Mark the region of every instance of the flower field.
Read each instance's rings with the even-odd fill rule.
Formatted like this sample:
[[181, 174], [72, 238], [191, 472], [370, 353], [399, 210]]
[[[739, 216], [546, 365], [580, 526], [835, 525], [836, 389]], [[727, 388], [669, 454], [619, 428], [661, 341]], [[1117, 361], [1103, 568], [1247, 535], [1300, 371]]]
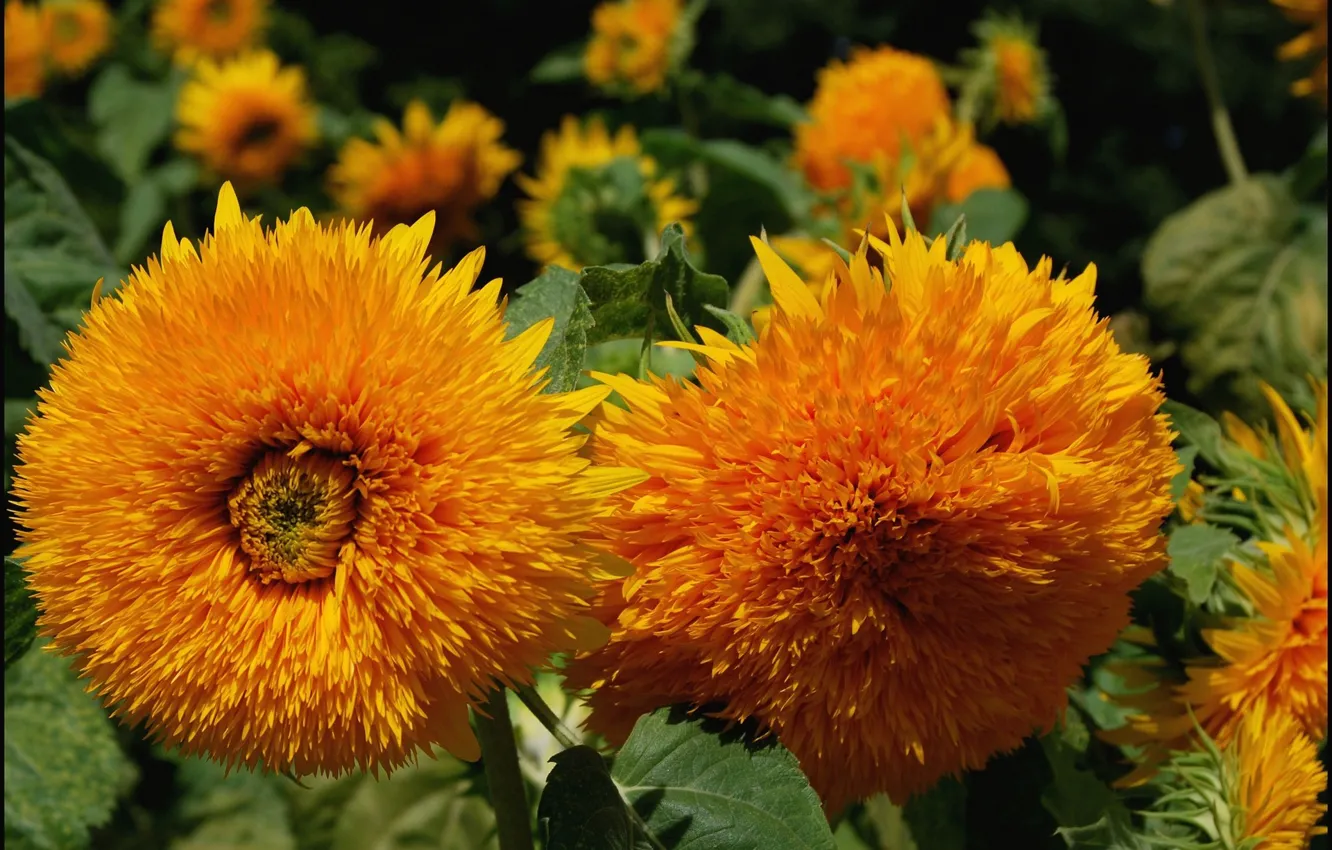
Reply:
[[1017, 3], [689, 0], [350, 6], [258, 0], [7, 0], [5, 7], [5, 845], [26, 850], [1098, 850], [1291, 850], [1328, 846], [1327, 0], [1029, 0]]

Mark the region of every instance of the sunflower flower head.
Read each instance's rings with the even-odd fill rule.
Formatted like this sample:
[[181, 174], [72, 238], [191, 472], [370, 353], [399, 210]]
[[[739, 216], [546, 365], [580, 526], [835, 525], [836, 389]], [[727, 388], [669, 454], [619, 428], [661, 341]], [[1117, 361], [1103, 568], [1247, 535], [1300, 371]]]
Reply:
[[592, 35], [584, 55], [584, 72], [591, 83], [612, 93], [640, 96], [660, 90], [690, 34], [682, 31], [682, 0], [608, 0], [595, 7], [592, 16]]
[[795, 163], [815, 189], [826, 192], [850, 189], [854, 177], [847, 163], [874, 163], [878, 157], [896, 163], [904, 146], [917, 147], [938, 128], [939, 119], [949, 117], [951, 106], [944, 84], [932, 62], [926, 57], [885, 46], [873, 49], [857, 48], [848, 61], [836, 60], [819, 72], [815, 93], [808, 107], [810, 121], [797, 125], [795, 137]]
[[307, 95], [304, 71], [299, 67], [282, 67], [274, 53], [263, 49], [220, 62], [202, 58], [193, 69], [193, 75], [180, 92], [175, 111], [179, 127], [174, 140], [178, 150], [197, 156], [207, 168], [224, 178], [234, 180], [243, 189], [274, 182], [317, 138], [316, 111]]
[[1035, 123], [1045, 117], [1054, 105], [1050, 92], [1050, 79], [1044, 53], [1039, 46], [1037, 32], [1018, 18], [988, 15], [973, 24], [973, 31], [980, 44], [980, 48], [966, 51], [963, 58], [971, 73], [971, 83], [964, 88], [963, 101], [976, 96], [980, 102], [966, 108], [983, 114], [987, 126], [999, 123], [1014, 125]]
[[1308, 76], [1297, 81], [1292, 85], [1291, 92], [1298, 96], [1313, 96], [1318, 98], [1326, 109], [1328, 98], [1328, 0], [1271, 0], [1293, 21], [1307, 25], [1310, 29], [1281, 46], [1278, 55], [1282, 60], [1302, 59], [1306, 57], [1317, 57], [1317, 63]]
[[1319, 823], [1327, 808], [1317, 798], [1327, 787], [1327, 775], [1319, 760], [1316, 745], [1290, 716], [1257, 710], [1243, 717], [1230, 744], [1221, 746], [1200, 729], [1198, 733], [1199, 747], [1175, 752], [1163, 766], [1155, 784], [1161, 795], [1145, 819], [1173, 824], [1171, 847], [1199, 846], [1237, 848], [1244, 850], [1304, 850], [1312, 837], [1327, 832]]
[[22, 556], [42, 612], [39, 626], [126, 721], [143, 722], [164, 743], [227, 762], [304, 773], [394, 768], [431, 743], [475, 760], [467, 709], [495, 682], [529, 682], [530, 669], [552, 654], [604, 642], [606, 629], [586, 614], [599, 561], [581, 540], [608, 493], [642, 479], [636, 472], [590, 467], [570, 426], [607, 395], [603, 388], [548, 395], [534, 362], [552, 327], [547, 320], [506, 342], [498, 279], [472, 293], [484, 255], [477, 249], [446, 274], [426, 261], [433, 215], [377, 239], [365, 225], [319, 225], [303, 207], [269, 230], [242, 214], [230, 183], [222, 189], [212, 234], [193, 244], [166, 226], [161, 254], [135, 270], [116, 295], [97, 302], [57, 366], [21, 442], [14, 488], [20, 508]]
[[111, 18], [109, 10], [102, 0], [47, 0], [41, 8], [47, 33], [47, 52], [53, 67], [66, 74], [77, 75], [87, 69], [109, 46], [111, 34]]
[[329, 173], [330, 193], [346, 214], [359, 220], [371, 219], [381, 231], [400, 223], [410, 223], [432, 209], [438, 218], [432, 250], [440, 254], [458, 239], [474, 239], [478, 233], [472, 216], [478, 207], [496, 194], [505, 178], [519, 166], [522, 155], [501, 143], [505, 124], [478, 104], [455, 101], [438, 124], [423, 101], [412, 101], [406, 108], [401, 132], [387, 120], [379, 119], [374, 128], [377, 140], [349, 139]]
[[754, 241], [776, 301], [771, 320], [755, 342], [740, 347], [701, 327], [702, 344], [674, 343], [707, 356], [693, 383], [597, 375], [628, 403], [629, 411], [605, 405], [592, 445], [601, 461], [643, 469], [648, 480], [616, 497], [599, 529], [610, 548], [634, 566], [632, 577], [606, 585], [598, 609], [614, 631], [609, 645], [573, 662], [570, 682], [592, 688], [590, 725], [613, 741], [623, 740], [639, 715], [661, 705], [690, 704], [741, 722], [755, 719], [796, 755], [828, 810], [881, 791], [898, 801], [1019, 744], [1035, 727], [1054, 723], [1085, 660], [1109, 646], [1128, 619], [1128, 591], [1163, 566], [1160, 522], [1172, 509], [1168, 483], [1177, 470], [1160, 387], [1144, 357], [1122, 353], [1093, 309], [1094, 267], [1072, 280], [1053, 279], [1048, 258], [1030, 268], [1012, 245], [973, 244], [953, 262], [913, 230], [903, 240], [890, 223], [888, 243], [871, 237], [815, 296], [764, 242]]
[[158, 48], [170, 54], [177, 65], [188, 66], [204, 57], [218, 60], [230, 58], [258, 45], [265, 25], [269, 0], [158, 0], [153, 11], [151, 27], [153, 40]]
[[7, 0], [5, 7], [4, 48], [4, 95], [6, 100], [40, 95], [45, 86], [45, 74], [46, 28], [43, 24], [42, 15], [38, 8], [18, 0]]
[[677, 194], [675, 181], [659, 175], [655, 160], [643, 154], [633, 127], [623, 126], [612, 136], [602, 121], [595, 117], [582, 126], [577, 118], [565, 116], [558, 131], [547, 133], [542, 140], [541, 154], [535, 176], [520, 175], [516, 180], [529, 197], [519, 203], [519, 215], [524, 228], [528, 254], [535, 262], [578, 270], [586, 266], [618, 262], [640, 262], [650, 258], [647, 246], [668, 223], [680, 222], [687, 233], [691, 232], [689, 218], [697, 209], [696, 203]]

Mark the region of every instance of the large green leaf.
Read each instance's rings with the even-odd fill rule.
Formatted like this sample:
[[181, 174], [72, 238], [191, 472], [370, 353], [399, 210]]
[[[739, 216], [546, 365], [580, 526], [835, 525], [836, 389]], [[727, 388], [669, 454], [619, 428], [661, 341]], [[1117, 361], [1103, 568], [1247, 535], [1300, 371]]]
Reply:
[[621, 792], [659, 841], [674, 850], [797, 850], [834, 847], [833, 837], [816, 794], [808, 784], [793, 756], [774, 742], [759, 748], [732, 735], [724, 736], [704, 730], [704, 723], [686, 720], [678, 710], [661, 709], [641, 718], [616, 758], [611, 774]]
[[149, 170], [130, 187], [121, 210], [120, 231], [114, 250], [117, 261], [127, 264], [141, 260], [148, 237], [159, 234], [168, 218], [167, 207], [168, 201], [189, 191], [198, 181], [199, 167], [191, 160], [173, 159], [159, 167]]
[[5, 579], [4, 620], [4, 666], [6, 670], [26, 653], [35, 640], [37, 612], [36, 603], [27, 585], [25, 572], [20, 562], [13, 558], [6, 556], [4, 560]]
[[1162, 411], [1170, 417], [1171, 425], [1179, 434], [1179, 438], [1185, 446], [1196, 448], [1198, 456], [1213, 466], [1219, 468], [1223, 465], [1223, 437], [1220, 426], [1213, 418], [1202, 412], [1174, 400], [1167, 400], [1162, 407]]
[[1261, 381], [1296, 390], [1305, 373], [1326, 374], [1327, 332], [1327, 225], [1325, 209], [1298, 206], [1286, 179], [1262, 173], [1242, 183], [1215, 190], [1164, 221], [1146, 245], [1142, 261], [1145, 302], [1153, 312], [1153, 320], [1180, 340], [1180, 354], [1189, 371], [1189, 391], [1208, 397], [1214, 406], [1238, 409], [1241, 414], [1262, 412]]
[[297, 846], [289, 820], [288, 807], [279, 784], [291, 781], [279, 775], [259, 773], [245, 768], [228, 771], [218, 763], [199, 758], [178, 759], [177, 782], [184, 790], [176, 812], [189, 832], [171, 843], [170, 850], [296, 850]]
[[88, 98], [89, 119], [98, 127], [97, 151], [127, 184], [131, 187], [143, 174], [155, 149], [166, 139], [171, 129], [177, 92], [184, 81], [184, 73], [176, 70], [165, 81], [145, 81], [136, 79], [124, 64], [108, 64], [98, 75], [89, 89]]
[[1191, 524], [1175, 528], [1170, 534], [1167, 550], [1170, 560], [1170, 572], [1185, 582], [1189, 599], [1195, 604], [1202, 604], [1210, 597], [1225, 556], [1239, 544], [1239, 539], [1228, 530], [1205, 524]]
[[551, 760], [555, 766], [550, 772], [538, 806], [538, 819], [545, 838], [545, 850], [633, 850], [634, 828], [626, 807], [601, 755], [589, 746], [577, 746], [556, 754]]
[[135, 783], [136, 771], [119, 746], [112, 723], [94, 697], [87, 693], [65, 659], [43, 650], [40, 643], [5, 671], [4, 722], [4, 826], [6, 847], [21, 850], [71, 850], [88, 846], [91, 828], [107, 822], [119, 798]]
[[595, 324], [588, 336], [589, 344], [616, 337], [641, 336], [647, 323], [655, 321], [658, 328], [667, 327], [665, 299], [668, 294], [681, 318], [690, 326], [702, 324], [722, 326], [705, 311], [705, 305], [724, 306], [730, 292], [724, 278], [697, 270], [686, 251], [683, 229], [674, 222], [662, 231], [658, 257], [638, 265], [621, 264], [586, 267], [579, 279], [593, 305], [592, 314]]
[[810, 119], [803, 107], [788, 95], [770, 95], [725, 73], [704, 74], [696, 71], [688, 71], [681, 75], [680, 83], [691, 96], [697, 97], [708, 112], [723, 115], [731, 120], [750, 121], [785, 128]]
[[550, 335], [535, 362], [536, 368], [549, 367], [547, 392], [565, 392], [575, 388], [582, 367], [589, 334], [594, 325], [589, 299], [579, 282], [577, 273], [558, 267], [549, 267], [537, 278], [518, 289], [506, 309], [505, 317], [507, 324], [510, 338], [547, 317], [554, 317], [555, 323]]

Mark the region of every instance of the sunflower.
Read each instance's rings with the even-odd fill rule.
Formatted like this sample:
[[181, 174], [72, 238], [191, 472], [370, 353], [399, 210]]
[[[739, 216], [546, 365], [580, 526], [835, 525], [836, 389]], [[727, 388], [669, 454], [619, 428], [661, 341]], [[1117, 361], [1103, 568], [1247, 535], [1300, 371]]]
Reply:
[[45, 49], [46, 33], [39, 10], [18, 0], [8, 0], [5, 7], [4, 47], [5, 59], [4, 95], [6, 100], [40, 95], [45, 85]]
[[47, 51], [52, 65], [59, 70], [71, 75], [80, 73], [106, 51], [110, 41], [111, 18], [108, 8], [101, 0], [49, 0], [41, 7], [47, 34]]
[[558, 265], [572, 270], [614, 262], [637, 262], [648, 258], [646, 247], [667, 224], [680, 222], [688, 234], [692, 229], [689, 220], [698, 207], [694, 201], [676, 195], [675, 181], [659, 176], [655, 160], [643, 154], [633, 128], [624, 125], [612, 137], [600, 119], [595, 117], [582, 127], [576, 117], [565, 116], [558, 131], [545, 134], [535, 177], [520, 175], [515, 179], [531, 199], [519, 202], [519, 215], [525, 231], [528, 255], [541, 265]]
[[115, 712], [187, 753], [299, 773], [393, 768], [433, 742], [466, 759], [478, 756], [467, 710], [494, 681], [530, 682], [529, 668], [552, 654], [605, 639], [605, 629], [587, 615], [593, 556], [580, 539], [608, 492], [641, 479], [636, 473], [588, 466], [569, 427], [607, 394], [603, 388], [549, 395], [532, 365], [552, 326], [548, 320], [506, 342], [497, 279], [471, 295], [484, 255], [477, 249], [444, 275], [424, 259], [434, 216], [376, 238], [363, 226], [320, 226], [304, 208], [267, 231], [242, 214], [230, 183], [221, 190], [213, 233], [194, 246], [166, 225], [161, 255], [135, 270], [117, 297], [98, 301], [68, 346], [19, 445], [20, 549], [42, 612], [40, 626], [76, 663]]
[[[1328, 717], [1328, 513], [1326, 479], [1327, 423], [1326, 383], [1317, 385], [1318, 417], [1311, 431], [1300, 430], [1285, 402], [1265, 387], [1277, 415], [1286, 462], [1306, 480], [1314, 505], [1310, 522], [1286, 526], [1279, 539], [1256, 542], [1264, 562], [1252, 567], [1235, 560], [1229, 567], [1231, 580], [1253, 609], [1253, 617], [1232, 618], [1227, 628], [1204, 629], [1202, 635], [1216, 656], [1188, 661], [1182, 682], [1174, 683], [1159, 673], [1163, 663], [1152, 657], [1117, 664], [1115, 670], [1137, 685], [1148, 686], [1140, 693], [1117, 699], [1122, 705], [1137, 709], [1124, 727], [1102, 733], [1109, 742], [1140, 749], [1138, 768], [1119, 781], [1121, 785], [1136, 785], [1151, 777], [1169, 751], [1189, 748], [1196, 724], [1222, 747], [1231, 743], [1245, 716], [1257, 711], [1293, 717], [1306, 734], [1319, 741], [1326, 737]], [[1228, 431], [1238, 445], [1265, 458], [1271, 437], [1262, 437], [1233, 417], [1227, 417]]]
[[808, 108], [811, 121], [796, 125], [794, 162], [814, 188], [828, 193], [851, 188], [853, 177], [847, 162], [869, 164], [882, 157], [894, 163], [900, 157], [904, 144], [916, 150], [950, 114], [951, 105], [942, 80], [929, 58], [885, 46], [872, 50], [861, 48], [853, 51], [849, 62], [835, 61], [819, 72], [815, 94]]
[[968, 64], [974, 66], [989, 106], [988, 121], [1015, 125], [1035, 122], [1047, 112], [1050, 106], [1050, 82], [1044, 54], [1038, 45], [1036, 32], [1018, 19], [987, 16], [979, 21], [973, 28], [981, 44], [981, 49], [968, 52]]
[[219, 60], [229, 58], [257, 45], [266, 22], [266, 12], [270, 0], [158, 0], [152, 15], [152, 37], [158, 48], [170, 53], [177, 65], [189, 65], [203, 57]]
[[1157, 784], [1162, 795], [1147, 814], [1150, 821], [1161, 817], [1174, 827], [1165, 846], [1249, 848], [1253, 850], [1305, 850], [1313, 837], [1327, 832], [1320, 822], [1327, 806], [1317, 799], [1327, 786], [1327, 775], [1319, 760], [1317, 746], [1289, 715], [1268, 713], [1260, 709], [1249, 713], [1239, 720], [1233, 741], [1221, 748], [1204, 733], [1199, 733], [1200, 749], [1176, 751], [1163, 767]]
[[681, 15], [681, 0], [609, 0], [595, 7], [592, 17], [592, 35], [584, 57], [584, 68], [588, 80], [597, 86], [610, 89], [624, 89], [636, 95], [651, 93], [663, 87], [671, 61], [671, 47]]
[[388, 120], [380, 119], [374, 127], [378, 143], [355, 138], [347, 142], [329, 173], [330, 193], [346, 214], [359, 220], [372, 219], [380, 232], [395, 224], [413, 221], [426, 212], [434, 210], [438, 221], [432, 251], [440, 254], [459, 238], [473, 239], [478, 235], [472, 216], [478, 206], [495, 195], [504, 179], [521, 164], [521, 155], [500, 143], [505, 124], [476, 103], [454, 102], [441, 122], [436, 124], [426, 104], [415, 100], [406, 107], [401, 134]]
[[1240, 841], [1259, 839], [1257, 846], [1263, 850], [1301, 850], [1308, 847], [1310, 838], [1328, 831], [1320, 822], [1327, 809], [1317, 798], [1327, 788], [1327, 773], [1320, 763], [1315, 742], [1288, 715], [1271, 715], [1255, 712], [1247, 716], [1240, 727], [1236, 743], [1236, 795], [1231, 809], [1242, 812]]
[[958, 203], [965, 200], [974, 192], [985, 189], [1005, 189], [1011, 187], [1011, 179], [1006, 168], [996, 152], [987, 145], [972, 142], [965, 150], [944, 177], [943, 197], [950, 203]]
[[[1057, 718], [1085, 660], [1108, 647], [1128, 620], [1128, 591], [1164, 565], [1160, 522], [1172, 509], [1168, 485], [1177, 468], [1166, 417], [1156, 414], [1164, 396], [1144, 357], [1122, 353], [1093, 309], [1094, 267], [1073, 280], [1052, 280], [1049, 259], [1030, 269], [1012, 245], [972, 244], [957, 262], [912, 230], [901, 240], [890, 222], [888, 244], [874, 238], [838, 269], [818, 299], [765, 243], [754, 241], [776, 301], [772, 320], [755, 343], [740, 347], [701, 327], [702, 345], [674, 343], [706, 355], [693, 383], [596, 375], [628, 402], [629, 411], [606, 405], [592, 441], [597, 460], [643, 469], [648, 480], [612, 500], [612, 513], [597, 526], [607, 545], [636, 568], [627, 581], [607, 583], [597, 609], [613, 630], [610, 644], [571, 665], [570, 684], [592, 688], [590, 726], [620, 742], [641, 714], [662, 705], [689, 704], [740, 722], [756, 719], [795, 754], [829, 810], [881, 791], [900, 802], [947, 774], [977, 767]], [[882, 269], [867, 262], [870, 247], [882, 258]]]
[[1283, 60], [1297, 59], [1309, 56], [1319, 56], [1318, 63], [1308, 77], [1301, 79], [1292, 85], [1292, 93], [1298, 96], [1317, 96], [1326, 108], [1328, 89], [1328, 4], [1327, 0], [1271, 0], [1274, 4], [1281, 8], [1291, 20], [1309, 25], [1310, 30], [1281, 46], [1278, 55]]
[[316, 111], [307, 97], [304, 71], [298, 67], [281, 68], [277, 56], [266, 50], [246, 54], [220, 63], [202, 58], [194, 69], [194, 76], [182, 89], [175, 109], [180, 126], [175, 141], [181, 151], [197, 155], [208, 168], [225, 178], [233, 179], [244, 188], [272, 182], [317, 138]]

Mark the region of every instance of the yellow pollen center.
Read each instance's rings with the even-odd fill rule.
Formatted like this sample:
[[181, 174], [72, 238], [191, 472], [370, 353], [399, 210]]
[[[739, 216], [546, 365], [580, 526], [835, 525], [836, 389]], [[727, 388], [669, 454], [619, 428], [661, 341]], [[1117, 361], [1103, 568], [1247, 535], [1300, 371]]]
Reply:
[[294, 459], [279, 450], [266, 454], [227, 499], [232, 523], [240, 533], [240, 546], [250, 559], [250, 568], [264, 584], [279, 580], [297, 583], [328, 577], [336, 570], [342, 548], [350, 542], [352, 524], [356, 514], [353, 488], [355, 474], [337, 459], [312, 453]]

